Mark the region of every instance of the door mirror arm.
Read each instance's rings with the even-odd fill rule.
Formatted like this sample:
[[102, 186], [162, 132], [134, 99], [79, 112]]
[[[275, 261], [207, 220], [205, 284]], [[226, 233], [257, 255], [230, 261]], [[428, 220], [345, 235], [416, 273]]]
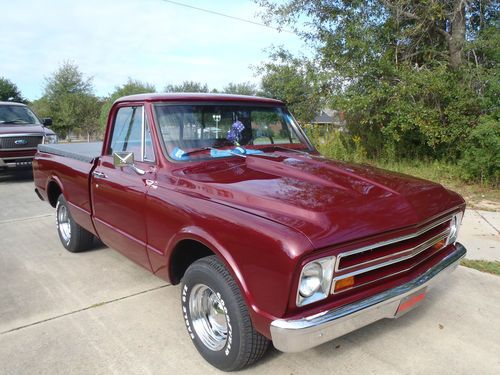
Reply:
[[145, 175], [146, 173], [147, 172], [142, 169], [138, 168], [135, 164], [130, 164], [132, 165], [129, 165], [131, 169], [135, 171], [138, 175]]
[[137, 167], [134, 162], [134, 153], [132, 152], [114, 152], [113, 155], [113, 163], [115, 167], [130, 167], [135, 172], [139, 175], [145, 175], [146, 171], [143, 170]]

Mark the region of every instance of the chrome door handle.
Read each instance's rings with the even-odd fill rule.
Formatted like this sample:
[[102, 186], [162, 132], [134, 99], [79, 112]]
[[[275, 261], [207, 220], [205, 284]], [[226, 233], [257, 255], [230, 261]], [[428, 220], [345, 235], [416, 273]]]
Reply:
[[108, 177], [104, 174], [104, 173], [96, 171], [94, 171], [93, 174], [94, 178], [99, 179], [104, 179]]

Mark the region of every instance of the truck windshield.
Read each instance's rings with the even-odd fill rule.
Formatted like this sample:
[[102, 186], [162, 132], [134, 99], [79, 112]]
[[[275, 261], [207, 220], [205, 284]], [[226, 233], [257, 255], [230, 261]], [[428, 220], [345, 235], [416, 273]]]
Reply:
[[27, 107], [19, 105], [6, 105], [0, 104], [0, 125], [15, 124], [40, 124], [39, 120], [33, 112]]
[[213, 158], [233, 156], [237, 154], [257, 154], [267, 152], [277, 148], [292, 148], [296, 150], [309, 151], [309, 147], [306, 143], [291, 115], [281, 107], [232, 105], [184, 105], [154, 104], [155, 116], [166, 150], [170, 157], [176, 160], [197, 160], [205, 158]]

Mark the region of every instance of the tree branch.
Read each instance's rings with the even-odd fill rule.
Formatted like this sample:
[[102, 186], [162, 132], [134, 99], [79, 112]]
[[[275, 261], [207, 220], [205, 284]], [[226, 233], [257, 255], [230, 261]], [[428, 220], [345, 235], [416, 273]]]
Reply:
[[[405, 11], [398, 7], [397, 5], [391, 4], [391, 2], [387, 0], [382, 0], [383, 3], [390, 9], [394, 12], [395, 11], [397, 16], [399, 15], [405, 18], [412, 20], [419, 21], [423, 21], [422, 17], [419, 16], [413, 13]], [[451, 35], [447, 32], [436, 25], [432, 24], [433, 29], [439, 33], [448, 41], [451, 39]]]

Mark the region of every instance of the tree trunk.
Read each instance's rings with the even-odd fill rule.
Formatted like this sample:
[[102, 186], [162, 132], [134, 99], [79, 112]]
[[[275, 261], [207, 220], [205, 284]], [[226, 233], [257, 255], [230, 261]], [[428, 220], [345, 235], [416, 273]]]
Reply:
[[462, 57], [465, 41], [466, 28], [465, 7], [465, 0], [454, 0], [453, 10], [451, 22], [452, 23], [451, 36], [449, 42], [450, 66], [454, 69], [458, 69], [462, 62]]

